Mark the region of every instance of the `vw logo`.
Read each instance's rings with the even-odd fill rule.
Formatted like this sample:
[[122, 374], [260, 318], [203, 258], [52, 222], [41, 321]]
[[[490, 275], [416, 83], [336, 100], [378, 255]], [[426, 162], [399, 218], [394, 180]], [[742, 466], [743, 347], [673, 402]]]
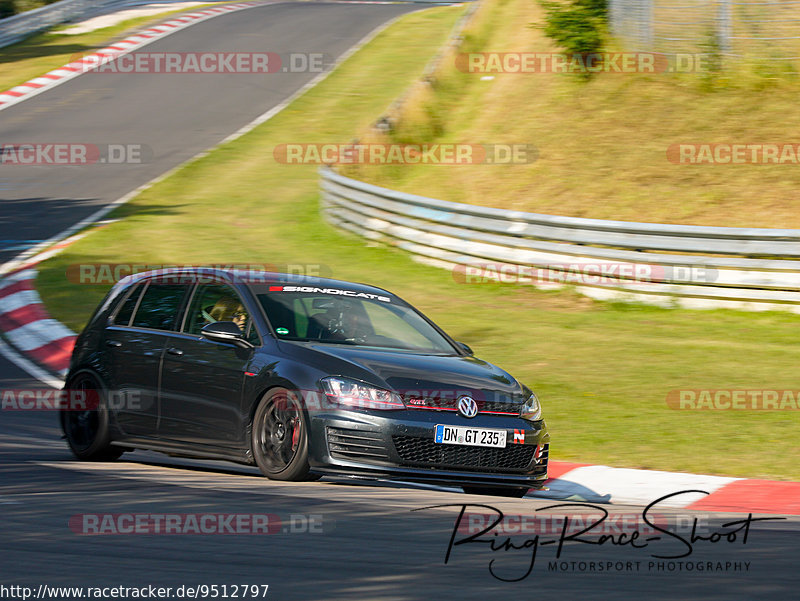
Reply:
[[466, 418], [472, 418], [476, 416], [478, 412], [477, 404], [474, 399], [468, 396], [461, 396], [458, 401], [458, 413]]

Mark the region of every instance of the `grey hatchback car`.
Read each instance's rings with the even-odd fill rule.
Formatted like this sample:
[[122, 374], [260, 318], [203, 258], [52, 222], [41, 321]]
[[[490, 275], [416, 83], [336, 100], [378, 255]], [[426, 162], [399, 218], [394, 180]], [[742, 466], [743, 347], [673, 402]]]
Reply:
[[68, 445], [79, 459], [111, 460], [132, 449], [147, 449], [180, 456], [220, 459], [257, 465], [267, 477], [279, 480], [311, 480], [323, 475], [344, 474], [459, 485], [469, 492], [521, 496], [532, 488], [540, 488], [548, 475], [549, 437], [537, 395], [502, 369], [475, 357], [467, 345], [455, 341], [416, 309], [395, 295], [380, 288], [336, 280], [269, 273], [194, 268], [141, 273], [122, 280], [112, 288], [76, 341], [65, 388], [97, 401], [82, 408], [64, 408], [60, 418]]

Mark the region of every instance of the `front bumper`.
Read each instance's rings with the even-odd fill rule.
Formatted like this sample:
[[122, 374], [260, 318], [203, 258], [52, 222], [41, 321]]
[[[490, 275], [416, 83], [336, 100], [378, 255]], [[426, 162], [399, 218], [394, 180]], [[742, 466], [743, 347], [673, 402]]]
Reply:
[[[338, 410], [314, 413], [309, 416], [310, 424], [309, 462], [313, 471], [328, 474], [349, 474], [461, 485], [478, 485], [540, 488], [546, 479], [549, 454], [549, 435], [544, 421], [530, 422], [514, 416], [481, 415], [469, 420], [449, 411], [407, 410], [379, 412]], [[434, 443], [434, 428], [438, 424], [507, 430], [507, 444], [505, 449]], [[523, 433], [524, 443], [515, 443], [514, 431]]]

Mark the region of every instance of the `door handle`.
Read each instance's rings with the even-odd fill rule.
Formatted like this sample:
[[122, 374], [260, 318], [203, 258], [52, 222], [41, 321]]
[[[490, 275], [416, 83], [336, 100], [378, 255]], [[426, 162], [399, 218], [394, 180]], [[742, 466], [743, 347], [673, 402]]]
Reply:
[[180, 349], [175, 347], [170, 347], [167, 351], [169, 354], [178, 356], [182, 356], [184, 351]]
[[122, 343], [118, 341], [114, 340], [107, 340], [106, 343], [107, 346], [117, 348], [122, 346]]

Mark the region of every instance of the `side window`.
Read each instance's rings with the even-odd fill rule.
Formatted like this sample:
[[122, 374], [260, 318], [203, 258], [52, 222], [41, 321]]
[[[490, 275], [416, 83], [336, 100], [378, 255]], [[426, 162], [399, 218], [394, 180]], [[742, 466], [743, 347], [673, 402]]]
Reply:
[[252, 320], [239, 295], [232, 287], [225, 285], [215, 285], [209, 284], [198, 286], [191, 303], [184, 327], [184, 331], [190, 334], [199, 335], [204, 326], [219, 321], [232, 321], [237, 324], [250, 342], [258, 345], [258, 336], [253, 325]]
[[155, 284], [151, 283], [144, 292], [134, 317], [132, 325], [136, 327], [150, 328], [161, 330], [171, 330], [175, 328], [175, 323], [184, 295], [188, 288], [184, 285], [164, 284]]
[[139, 299], [141, 292], [144, 287], [142, 284], [137, 284], [129, 294], [126, 300], [121, 305], [116, 315], [112, 322], [116, 325], [128, 326]]

